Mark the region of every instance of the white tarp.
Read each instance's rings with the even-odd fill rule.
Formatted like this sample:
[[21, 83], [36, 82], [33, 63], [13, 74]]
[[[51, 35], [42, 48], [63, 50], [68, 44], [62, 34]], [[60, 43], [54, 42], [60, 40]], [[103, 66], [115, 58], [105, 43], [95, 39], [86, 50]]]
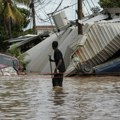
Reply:
[[[26, 55], [25, 61], [29, 61], [29, 64], [27, 66], [27, 71], [30, 72], [38, 72], [43, 74], [50, 73], [50, 66], [49, 59], [49, 55], [53, 55], [52, 45], [51, 47], [51, 45], [53, 41], [58, 41], [59, 45], [59, 49], [62, 51], [64, 58], [66, 67], [68, 67], [70, 63], [70, 59], [71, 53], [72, 53], [74, 49], [71, 49], [71, 45], [77, 41], [78, 41], [79, 37], [78, 34], [77, 27], [69, 27], [69, 28], [59, 33], [56, 33], [59, 35], [55, 35], [57, 34], [55, 33], [51, 35], [43, 41], [29, 50], [27, 51], [28, 55], [27, 57]], [[106, 15], [105, 17], [104, 14], [102, 18], [98, 17], [97, 20], [98, 21], [104, 19], [104, 16], [106, 19]], [[93, 17], [91, 21], [92, 23], [96, 22], [96, 17], [94, 20]], [[84, 25], [84, 30], [82, 31], [87, 32], [86, 30], [87, 30], [85, 26]], [[83, 22], [87, 23], [87, 21], [88, 21], [89, 24], [89, 20], [88, 20], [84, 21], [83, 19]], [[54, 68], [54, 64], [52, 64], [53, 66]], [[76, 49], [76, 44], [75, 47]], [[90, 26], [91, 28], [91, 25]]]
[[[50, 73], [50, 66], [49, 59], [49, 55], [53, 55], [52, 42], [54, 41], [58, 41], [59, 45], [59, 49], [62, 51], [64, 59], [65, 59], [65, 63], [66, 67], [69, 65], [70, 61], [70, 56], [73, 51], [69, 47], [69, 45], [73, 43], [73, 41], [77, 40], [77, 29], [75, 27], [71, 27], [66, 30], [61, 32], [58, 36], [55, 34], [53, 34], [49, 37], [34, 47], [27, 51], [28, 55], [27, 57], [26, 55], [25, 61], [29, 61], [29, 65], [28, 63], [26, 70], [27, 68], [27, 71], [32, 72], [38, 72], [42, 74], [45, 74]], [[51, 65], [54, 67], [54, 64]]]

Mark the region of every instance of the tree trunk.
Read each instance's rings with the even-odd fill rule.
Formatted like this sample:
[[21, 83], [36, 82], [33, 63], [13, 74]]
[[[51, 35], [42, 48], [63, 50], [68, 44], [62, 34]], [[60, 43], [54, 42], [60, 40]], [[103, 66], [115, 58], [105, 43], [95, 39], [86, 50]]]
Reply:
[[11, 27], [12, 29], [12, 22], [11, 18], [9, 18], [8, 23], [8, 32], [9, 38], [12, 38], [12, 32]]
[[36, 29], [35, 16], [35, 11], [34, 6], [34, 2], [33, 1], [35, 0], [32, 0], [31, 2], [31, 6], [30, 6], [32, 10], [32, 14], [33, 22], [33, 34], [36, 34]]

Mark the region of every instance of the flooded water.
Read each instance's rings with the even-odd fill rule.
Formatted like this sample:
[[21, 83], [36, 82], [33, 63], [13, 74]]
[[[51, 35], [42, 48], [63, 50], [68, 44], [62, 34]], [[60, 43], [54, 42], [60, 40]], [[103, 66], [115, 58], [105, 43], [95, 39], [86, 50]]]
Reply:
[[0, 120], [120, 120], [120, 78], [119, 76], [115, 76], [111, 77], [112, 76], [102, 77], [72, 77], [64, 78], [63, 88], [61, 89], [54, 89], [53, 90], [50, 76], [46, 76], [33, 75], [29, 76], [9, 77], [0, 77]]

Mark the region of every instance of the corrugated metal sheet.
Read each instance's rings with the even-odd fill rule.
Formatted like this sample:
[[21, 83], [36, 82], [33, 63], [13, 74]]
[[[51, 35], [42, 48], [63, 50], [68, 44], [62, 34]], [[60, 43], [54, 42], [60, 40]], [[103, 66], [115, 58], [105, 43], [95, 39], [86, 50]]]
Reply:
[[83, 35], [82, 39], [79, 39], [76, 49], [72, 55], [72, 57], [79, 57], [80, 63], [82, 64], [86, 63], [91, 65], [94, 66], [98, 65], [102, 63], [112, 56], [115, 53], [120, 49], [120, 23], [110, 23], [107, 22], [103, 23], [96, 23], [90, 26], [89, 27], [88, 31]]

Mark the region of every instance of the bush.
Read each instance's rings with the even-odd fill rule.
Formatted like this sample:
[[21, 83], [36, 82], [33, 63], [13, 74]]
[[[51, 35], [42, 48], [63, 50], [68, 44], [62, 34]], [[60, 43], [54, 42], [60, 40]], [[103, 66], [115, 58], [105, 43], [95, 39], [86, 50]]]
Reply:
[[22, 71], [26, 70], [26, 66], [28, 63], [29, 62], [25, 62], [24, 59], [26, 55], [27, 55], [29, 54], [25, 53], [22, 54], [19, 48], [16, 47], [16, 45], [14, 45], [8, 49], [7, 53], [12, 56], [16, 57], [19, 61], [20, 67], [21, 72]]
[[120, 0], [100, 0], [99, 4], [100, 4], [101, 7], [105, 8], [109, 8], [120, 7]]

